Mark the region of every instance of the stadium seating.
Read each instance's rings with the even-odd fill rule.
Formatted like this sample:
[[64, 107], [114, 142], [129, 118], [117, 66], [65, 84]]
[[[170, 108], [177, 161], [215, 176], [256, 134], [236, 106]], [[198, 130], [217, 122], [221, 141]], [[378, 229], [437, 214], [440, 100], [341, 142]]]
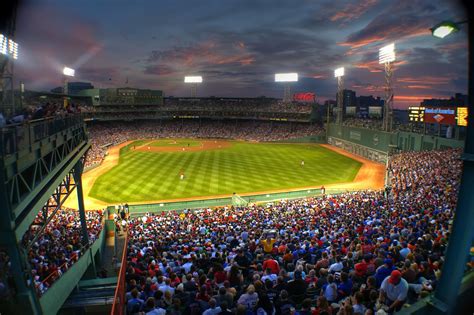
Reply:
[[[337, 195], [259, 205], [166, 213], [130, 219], [127, 261], [127, 305], [130, 315], [140, 311], [200, 313], [210, 309], [209, 313], [232, 309], [244, 313], [286, 314], [289, 308], [298, 308], [302, 314], [343, 313], [345, 308], [352, 309], [352, 313], [364, 314], [366, 309], [376, 310], [382, 308], [389, 312], [411, 303], [435, 289], [439, 277], [456, 201], [461, 169], [460, 150], [404, 153], [394, 156], [389, 165], [391, 189], [384, 191], [361, 191]], [[393, 290], [398, 290], [400, 302], [394, 303]]]

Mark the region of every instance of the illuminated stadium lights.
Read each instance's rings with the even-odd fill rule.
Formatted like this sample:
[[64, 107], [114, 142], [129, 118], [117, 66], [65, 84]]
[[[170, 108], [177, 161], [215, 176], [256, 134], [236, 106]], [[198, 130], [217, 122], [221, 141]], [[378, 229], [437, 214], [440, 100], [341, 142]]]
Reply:
[[336, 78], [344, 76], [345, 71], [344, 67], [339, 67], [341, 68], [337, 68], [334, 73], [334, 74]]
[[185, 76], [184, 79], [184, 83], [188, 84], [192, 84], [191, 87], [191, 95], [194, 99], [197, 95], [197, 88], [198, 84], [203, 82], [203, 80], [202, 76]]
[[75, 73], [75, 70], [71, 68], [67, 67], [64, 67], [63, 72], [63, 73], [65, 76], [69, 76], [74, 77]]
[[6, 36], [2, 34], [0, 34], [0, 52], [1, 54], [10, 56], [14, 59], [18, 59], [18, 43], [17, 43], [11, 39], [10, 39]]
[[379, 50], [379, 64], [383, 64], [388, 63], [395, 61], [395, 44], [393, 43], [384, 47]]
[[395, 54], [395, 45], [396, 44], [392, 43], [388, 45], [383, 47], [379, 51], [379, 64], [383, 64], [385, 69], [385, 98], [384, 102], [383, 123], [383, 130], [390, 132], [392, 128], [393, 110], [393, 84], [392, 80], [393, 76], [393, 63], [396, 59]]
[[443, 38], [452, 33], [455, 32], [459, 31], [459, 26], [457, 25], [464, 22], [455, 23], [450, 21], [444, 21], [440, 23], [431, 28], [432, 34], [434, 37]]
[[296, 73], [279, 73], [275, 74], [275, 82], [281, 82], [285, 83], [284, 88], [284, 92], [283, 101], [286, 102], [291, 102], [292, 100], [291, 90], [290, 85], [291, 82], [297, 82], [298, 80], [298, 74]]
[[298, 74], [296, 73], [278, 73], [276, 74], [275, 75], [275, 82], [297, 82], [298, 80]]
[[202, 76], [185, 76], [184, 78], [184, 82], [187, 83], [202, 83], [203, 81]]

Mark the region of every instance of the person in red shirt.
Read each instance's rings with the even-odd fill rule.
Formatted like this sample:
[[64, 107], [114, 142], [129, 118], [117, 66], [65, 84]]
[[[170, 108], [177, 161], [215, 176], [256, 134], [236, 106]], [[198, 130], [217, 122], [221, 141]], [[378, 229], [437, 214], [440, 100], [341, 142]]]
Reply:
[[365, 258], [363, 258], [363, 260], [359, 263], [355, 264], [354, 268], [355, 270], [355, 274], [356, 276], [361, 278], [366, 276], [368, 267], [368, 265]]
[[280, 271], [280, 268], [278, 262], [271, 257], [270, 255], [266, 255], [265, 260], [263, 263], [262, 269], [266, 271], [268, 267], [271, 270], [272, 274], [276, 274], [278, 275]]

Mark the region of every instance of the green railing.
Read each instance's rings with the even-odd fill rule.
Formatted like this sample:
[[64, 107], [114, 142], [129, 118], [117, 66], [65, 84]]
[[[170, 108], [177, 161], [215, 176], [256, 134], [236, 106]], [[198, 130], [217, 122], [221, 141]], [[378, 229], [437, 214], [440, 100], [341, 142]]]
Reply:
[[40, 301], [41, 307], [43, 311], [43, 314], [56, 314], [68, 297], [93, 261], [94, 257], [98, 252], [102, 252], [105, 244], [105, 226], [100, 233], [97, 239], [85, 253], [81, 256], [77, 262], [73, 265], [41, 296]]

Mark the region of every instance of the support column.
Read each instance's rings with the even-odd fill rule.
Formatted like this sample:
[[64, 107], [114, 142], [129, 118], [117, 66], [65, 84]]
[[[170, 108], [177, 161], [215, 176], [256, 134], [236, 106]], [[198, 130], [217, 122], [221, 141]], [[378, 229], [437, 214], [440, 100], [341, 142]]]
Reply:
[[78, 201], [78, 208], [80, 216], [82, 232], [82, 241], [83, 245], [88, 246], [89, 242], [85, 212], [85, 208], [84, 204], [82, 184], [82, 178], [83, 164], [80, 160], [74, 167], [74, 180], [76, 184], [76, 188]]
[[387, 61], [384, 65], [385, 69], [385, 98], [383, 124], [383, 130], [389, 132], [392, 130], [393, 118], [393, 85], [392, 81], [393, 71], [392, 63]]
[[[74, 180], [76, 184], [76, 188], [78, 201], [78, 208], [80, 216], [81, 225], [82, 233], [82, 242], [83, 246], [89, 246], [89, 238], [87, 229], [87, 225], [85, 213], [84, 199], [83, 195], [82, 182], [83, 160], [79, 160], [74, 167]], [[97, 272], [94, 258], [92, 254], [92, 250], [90, 247], [88, 250], [90, 257], [93, 270], [95, 276], [97, 276]], [[88, 254], [85, 252], [84, 256]]]
[[[11, 297], [6, 302], [0, 305], [0, 313], [16, 312], [18, 314], [41, 314], [41, 309], [38, 298], [35, 293], [34, 284], [27, 285], [26, 279], [31, 276], [28, 272], [26, 257], [23, 253], [21, 247], [21, 240], [17, 240], [15, 230], [15, 222], [9, 197], [5, 185], [4, 172], [0, 172], [0, 214], [2, 219], [0, 221], [0, 248], [7, 250], [7, 253], [10, 258], [11, 267], [10, 271], [13, 277], [16, 291], [16, 295]], [[5, 169], [3, 159], [0, 159], [0, 169]], [[0, 147], [4, 147], [4, 143], [2, 137], [0, 137]]]
[[[472, 187], [474, 187], [474, 115], [468, 115], [468, 126], [466, 132], [465, 148], [462, 156], [463, 162], [463, 170], [455, 215], [449, 242], [447, 249], [445, 262], [442, 270], [442, 274], [435, 293], [435, 304], [440, 310], [445, 311], [449, 314], [453, 314], [467, 260], [468, 253], [473, 241], [474, 231], [472, 227], [474, 223], [474, 199], [472, 196]], [[468, 84], [469, 110], [471, 114], [474, 110], [474, 42], [469, 40], [468, 66], [469, 86]], [[469, 22], [469, 36], [474, 36], [474, 24]]]
[[337, 101], [337, 110], [336, 123], [339, 125], [341, 125], [343, 120], [343, 88], [344, 84], [342, 75], [337, 78], [338, 82]]

